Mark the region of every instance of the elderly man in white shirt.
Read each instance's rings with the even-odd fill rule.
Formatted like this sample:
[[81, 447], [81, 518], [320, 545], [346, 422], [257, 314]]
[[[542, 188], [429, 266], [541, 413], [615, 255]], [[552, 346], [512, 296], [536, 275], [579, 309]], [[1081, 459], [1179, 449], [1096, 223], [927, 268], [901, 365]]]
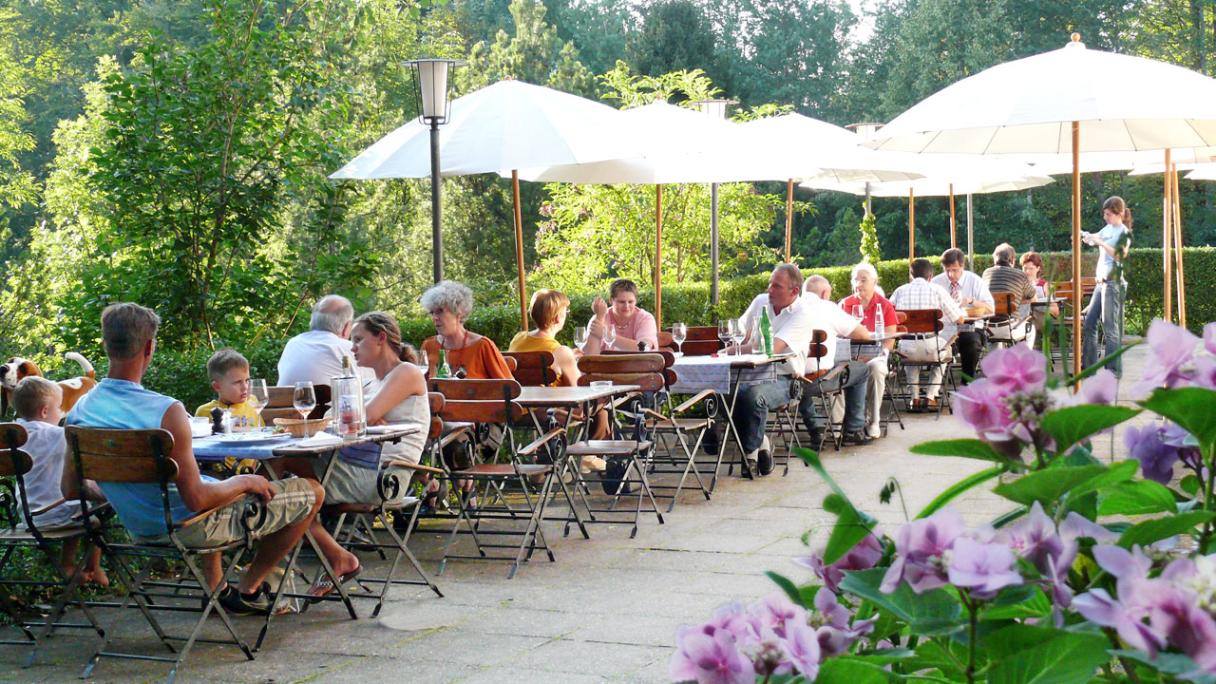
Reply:
[[[943, 273], [933, 278], [932, 283], [943, 287], [953, 300], [963, 309], [972, 308], [978, 309], [980, 313], [992, 313], [995, 309], [993, 297], [986, 283], [979, 275], [965, 269], [965, 255], [960, 249], [953, 248], [944, 252], [941, 258]], [[983, 342], [982, 334], [974, 330], [958, 330], [955, 347], [960, 356], [964, 385], [975, 377]], [[952, 325], [948, 325], [944, 333], [953, 336], [957, 329]]]
[[295, 336], [286, 344], [278, 363], [278, 386], [294, 386], [297, 382], [310, 381], [315, 385], [331, 383], [333, 378], [343, 373], [343, 358], [350, 358], [350, 369], [357, 369], [352, 353], [352, 346], [349, 341], [354, 315], [353, 305], [344, 297], [337, 295], [328, 295], [319, 300], [312, 309], [309, 331]]
[[[931, 367], [925, 402], [929, 408], [937, 409], [937, 398], [942, 386], [944, 364], [952, 358], [950, 347], [956, 325], [963, 321], [966, 313], [944, 288], [928, 279], [933, 278], [933, 267], [928, 259], [914, 259], [910, 267], [910, 282], [897, 288], [892, 294], [891, 303], [899, 310], [918, 310], [933, 309], [942, 311], [943, 330], [940, 334], [900, 339], [898, 350], [903, 357], [914, 362], [942, 362]], [[918, 400], [920, 367], [908, 367], [905, 371], [913, 402]]]
[[[767, 309], [772, 333], [774, 353], [793, 353], [778, 370], [777, 380], [752, 385], [740, 390], [733, 414], [733, 418], [751, 472], [767, 475], [772, 469], [772, 443], [764, 433], [769, 409], [784, 406], [797, 394], [796, 379], [805, 373], [809, 347], [814, 329], [824, 329], [832, 339], [830, 349], [834, 349], [834, 337], [840, 331], [850, 335], [859, 334], [868, 339], [869, 333], [841, 311], [839, 319], [826, 311], [828, 307], [839, 311], [837, 306], [814, 297], [799, 297], [803, 284], [802, 274], [795, 264], [782, 264], [774, 268], [767, 291], [754, 299], [741, 319], [747, 330], [756, 329], [762, 309]], [[810, 397], [804, 397], [798, 409], [813, 434], [815, 430], [814, 404]], [[744, 348], [755, 349], [759, 342], [749, 333]], [[864, 418], [864, 400], [865, 376], [860, 381], [862, 394], [860, 402]], [[845, 319], [850, 326], [845, 330]]]

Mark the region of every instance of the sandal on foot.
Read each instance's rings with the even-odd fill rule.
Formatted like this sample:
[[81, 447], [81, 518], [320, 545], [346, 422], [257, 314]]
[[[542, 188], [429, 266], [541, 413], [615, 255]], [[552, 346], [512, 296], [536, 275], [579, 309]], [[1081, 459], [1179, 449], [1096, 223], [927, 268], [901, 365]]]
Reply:
[[343, 585], [359, 576], [363, 569], [361, 564], [353, 570], [346, 573], [339, 574], [336, 582], [326, 573], [320, 574], [311, 586], [308, 592], [310, 603], [316, 603], [335, 591], [338, 585]]

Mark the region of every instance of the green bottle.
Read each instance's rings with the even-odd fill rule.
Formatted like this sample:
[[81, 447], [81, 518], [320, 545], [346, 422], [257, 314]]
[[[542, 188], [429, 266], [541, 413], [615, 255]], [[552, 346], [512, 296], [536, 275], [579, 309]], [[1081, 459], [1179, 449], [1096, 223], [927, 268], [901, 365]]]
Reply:
[[763, 352], [766, 356], [772, 356], [773, 349], [771, 323], [767, 311], [767, 307], [761, 308], [760, 327], [760, 332], [762, 340]]
[[436, 366], [435, 378], [451, 378], [451, 370], [447, 362], [446, 357], [445, 350], [441, 349], [439, 351], [438, 365]]

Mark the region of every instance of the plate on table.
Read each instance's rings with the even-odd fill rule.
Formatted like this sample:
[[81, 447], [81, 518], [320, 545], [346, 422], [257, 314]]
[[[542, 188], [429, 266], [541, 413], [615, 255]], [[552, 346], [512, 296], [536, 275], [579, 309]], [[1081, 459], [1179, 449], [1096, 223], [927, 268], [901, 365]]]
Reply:
[[290, 439], [291, 435], [287, 433], [233, 433], [229, 434], [215, 435], [211, 437], [215, 442], [230, 445], [254, 445], [272, 441], [278, 441]]

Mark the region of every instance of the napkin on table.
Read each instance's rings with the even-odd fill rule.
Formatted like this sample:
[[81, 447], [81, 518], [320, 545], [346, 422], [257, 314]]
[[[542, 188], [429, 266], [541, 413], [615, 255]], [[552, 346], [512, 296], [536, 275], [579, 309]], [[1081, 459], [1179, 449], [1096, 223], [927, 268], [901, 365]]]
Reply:
[[317, 433], [311, 437], [304, 439], [297, 443], [297, 446], [309, 447], [316, 446], [321, 446], [340, 443], [344, 440], [334, 434], [322, 431]]

